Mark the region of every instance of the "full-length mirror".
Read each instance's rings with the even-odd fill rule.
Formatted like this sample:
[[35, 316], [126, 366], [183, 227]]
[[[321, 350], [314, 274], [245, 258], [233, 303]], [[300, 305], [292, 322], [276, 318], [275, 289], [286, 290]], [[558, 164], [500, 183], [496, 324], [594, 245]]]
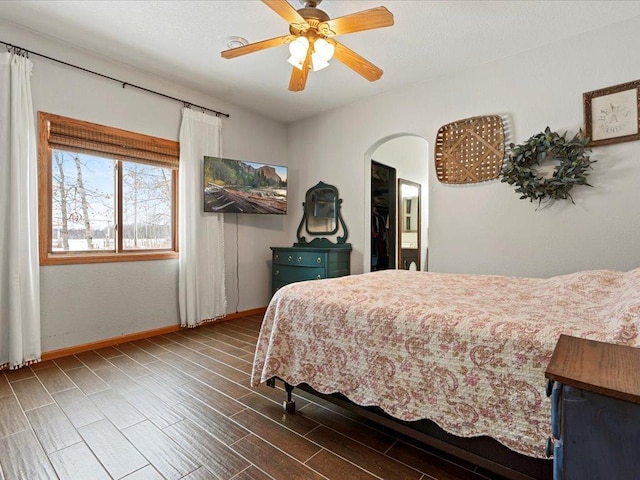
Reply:
[[420, 270], [420, 222], [421, 184], [403, 179], [398, 179], [398, 243], [399, 249], [398, 268], [403, 269]]

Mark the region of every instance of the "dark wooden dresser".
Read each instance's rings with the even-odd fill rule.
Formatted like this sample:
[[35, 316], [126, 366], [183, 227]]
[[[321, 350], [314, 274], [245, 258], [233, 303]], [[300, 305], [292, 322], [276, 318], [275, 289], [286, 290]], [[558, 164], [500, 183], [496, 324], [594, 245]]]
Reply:
[[549, 380], [546, 391], [552, 398], [551, 426], [553, 436], [547, 446], [547, 452], [554, 456], [554, 480], [625, 480], [640, 479], [640, 348], [604, 343], [562, 335], [557, 344], [545, 375]]
[[281, 287], [288, 284], [301, 281], [338, 277], [350, 274], [350, 263], [351, 245], [341, 245], [330, 248], [298, 247], [271, 247], [272, 253], [272, 295]]

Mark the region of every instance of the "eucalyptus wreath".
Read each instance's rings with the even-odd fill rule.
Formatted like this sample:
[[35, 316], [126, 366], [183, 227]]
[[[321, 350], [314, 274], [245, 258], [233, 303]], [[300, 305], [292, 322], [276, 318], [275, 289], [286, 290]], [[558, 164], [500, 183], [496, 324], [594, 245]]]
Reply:
[[[566, 140], [566, 132], [562, 135], [551, 131], [548, 126], [545, 131], [531, 137], [526, 143], [518, 145], [510, 143], [510, 152], [501, 172], [502, 176], [501, 181], [517, 187], [515, 191], [521, 194], [520, 199], [528, 199], [532, 202], [537, 200], [539, 205], [544, 202], [550, 204], [559, 199], [569, 199], [575, 204], [569, 191], [576, 185], [593, 186], [586, 182], [588, 174], [596, 160], [590, 160], [586, 146], [590, 139], [582, 137], [581, 131], [570, 140]], [[557, 162], [552, 177], [546, 178], [538, 172], [538, 168], [544, 160]]]

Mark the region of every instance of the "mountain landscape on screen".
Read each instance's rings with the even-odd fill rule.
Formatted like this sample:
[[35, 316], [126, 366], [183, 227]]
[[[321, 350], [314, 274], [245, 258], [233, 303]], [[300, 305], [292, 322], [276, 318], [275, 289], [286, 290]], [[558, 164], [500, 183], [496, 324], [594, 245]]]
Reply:
[[286, 214], [287, 182], [287, 167], [215, 157], [204, 157], [204, 211], [218, 213], [248, 213], [271, 214]]

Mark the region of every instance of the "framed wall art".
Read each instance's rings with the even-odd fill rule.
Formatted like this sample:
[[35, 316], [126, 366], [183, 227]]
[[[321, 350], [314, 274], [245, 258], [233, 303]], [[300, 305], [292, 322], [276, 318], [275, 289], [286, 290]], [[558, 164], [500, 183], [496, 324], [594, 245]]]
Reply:
[[629, 141], [640, 140], [640, 80], [639, 80], [584, 93], [583, 98], [585, 136], [590, 138], [589, 147], [594, 146], [605, 145]]

